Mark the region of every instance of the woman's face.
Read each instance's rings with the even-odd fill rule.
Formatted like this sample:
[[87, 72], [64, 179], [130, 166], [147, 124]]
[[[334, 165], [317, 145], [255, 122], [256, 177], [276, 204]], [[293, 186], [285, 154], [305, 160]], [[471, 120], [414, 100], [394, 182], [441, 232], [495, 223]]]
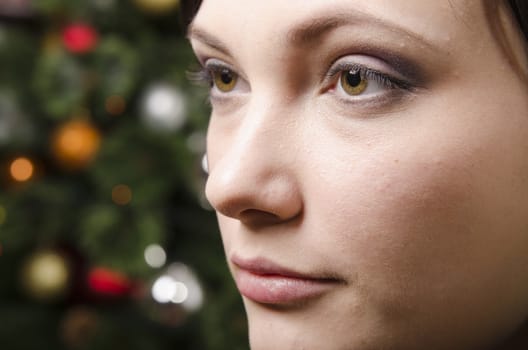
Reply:
[[521, 39], [504, 5], [498, 5], [489, 19], [481, 1], [394, 0], [285, 0], [247, 1], [205, 0], [190, 30], [191, 46], [212, 77], [211, 101], [213, 107], [208, 134], [209, 177], [205, 193], [218, 214], [227, 259], [248, 314], [251, 347], [256, 349], [481, 349], [514, 332], [528, 315], [528, 93], [519, 62], [524, 62]]

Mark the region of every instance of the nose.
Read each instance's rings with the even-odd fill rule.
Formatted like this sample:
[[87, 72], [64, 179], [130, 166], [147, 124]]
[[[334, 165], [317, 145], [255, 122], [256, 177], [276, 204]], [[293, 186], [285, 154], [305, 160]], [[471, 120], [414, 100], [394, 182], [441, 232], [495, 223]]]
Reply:
[[268, 116], [272, 114], [259, 108], [260, 112], [253, 113], [249, 112], [237, 123], [229, 123], [230, 125], [237, 124], [235, 128], [223, 126], [224, 121], [211, 121], [208, 132], [208, 149], [209, 175], [206, 186], [206, 195], [210, 203], [218, 213], [238, 220], [246, 225], [271, 225], [289, 221], [299, 216], [302, 211], [303, 203], [297, 173], [297, 166], [294, 136], [294, 124], [287, 124]]

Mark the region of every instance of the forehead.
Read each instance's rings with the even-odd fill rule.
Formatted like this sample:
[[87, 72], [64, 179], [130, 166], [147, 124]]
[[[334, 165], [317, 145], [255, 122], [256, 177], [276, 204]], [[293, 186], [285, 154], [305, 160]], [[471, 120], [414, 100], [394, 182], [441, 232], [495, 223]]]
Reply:
[[254, 46], [256, 40], [282, 39], [296, 28], [302, 27], [322, 19], [335, 17], [348, 18], [350, 22], [365, 23], [386, 23], [422, 37], [428, 42], [435, 43], [440, 46], [460, 35], [472, 35], [477, 37], [487, 24], [485, 19], [484, 2], [480, 0], [311, 0], [266, 0], [205, 0], [194, 22], [193, 26], [211, 31], [224, 40], [233, 40], [233, 44], [239, 45], [250, 41]]

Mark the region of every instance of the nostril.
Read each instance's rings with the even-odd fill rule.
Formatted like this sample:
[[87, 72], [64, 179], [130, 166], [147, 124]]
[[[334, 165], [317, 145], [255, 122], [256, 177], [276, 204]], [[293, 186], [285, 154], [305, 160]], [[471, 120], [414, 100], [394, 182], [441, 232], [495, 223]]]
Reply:
[[283, 220], [277, 215], [269, 212], [256, 209], [246, 209], [239, 213], [238, 219], [244, 223], [250, 225], [271, 225], [279, 223]]

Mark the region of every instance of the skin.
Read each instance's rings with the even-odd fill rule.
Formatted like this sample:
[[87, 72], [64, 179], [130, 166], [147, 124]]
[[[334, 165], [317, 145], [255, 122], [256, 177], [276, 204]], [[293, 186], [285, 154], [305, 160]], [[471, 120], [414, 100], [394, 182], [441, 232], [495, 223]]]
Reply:
[[[392, 0], [291, 0], [243, 1], [205, 0], [188, 34], [199, 61], [206, 65], [213, 59], [226, 64], [240, 76], [233, 90], [224, 93], [213, 87], [211, 93], [212, 112], [208, 134], [209, 175], [206, 195], [217, 212], [228, 263], [235, 278], [239, 272], [231, 260], [234, 255], [244, 258], [264, 257], [286, 267], [308, 274], [331, 276], [343, 282], [305, 303], [274, 305], [243, 298], [248, 317], [251, 349], [357, 349], [497, 349], [520, 328], [528, 314], [528, 109], [523, 44], [504, 5], [497, 4], [497, 23], [490, 24], [482, 1]], [[371, 83], [374, 92], [352, 97], [339, 90], [339, 79], [326, 83], [328, 69], [343, 58], [407, 80], [413, 89], [391, 89]], [[354, 22], [332, 28], [314, 42], [301, 42], [303, 35], [292, 35], [292, 29], [343, 13]]]

